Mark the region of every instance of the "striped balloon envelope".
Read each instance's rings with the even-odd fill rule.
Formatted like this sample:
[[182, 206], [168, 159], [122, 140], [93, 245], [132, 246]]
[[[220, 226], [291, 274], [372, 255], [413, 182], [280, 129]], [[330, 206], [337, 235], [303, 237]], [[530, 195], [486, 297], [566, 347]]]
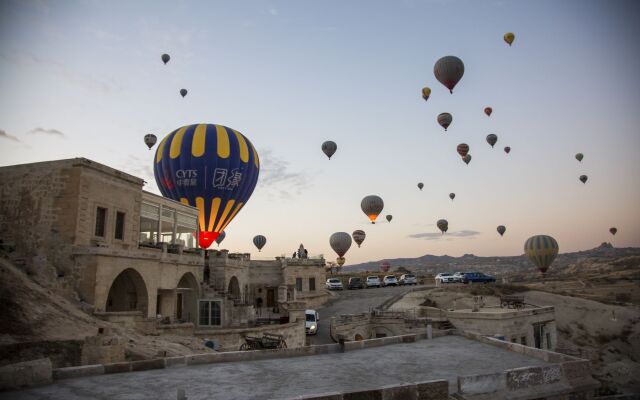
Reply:
[[537, 266], [540, 271], [544, 274], [557, 256], [559, 249], [558, 243], [553, 237], [545, 235], [538, 235], [530, 237], [525, 243], [524, 248], [526, 256]]
[[158, 186], [163, 196], [199, 208], [199, 232], [198, 239], [200, 247], [208, 248], [244, 206], [250, 197], [257, 183], [260, 168], [257, 151], [249, 140], [236, 130], [221, 125], [207, 124], [194, 124], [179, 128], [167, 135], [160, 143], [156, 151], [154, 162], [154, 174]]

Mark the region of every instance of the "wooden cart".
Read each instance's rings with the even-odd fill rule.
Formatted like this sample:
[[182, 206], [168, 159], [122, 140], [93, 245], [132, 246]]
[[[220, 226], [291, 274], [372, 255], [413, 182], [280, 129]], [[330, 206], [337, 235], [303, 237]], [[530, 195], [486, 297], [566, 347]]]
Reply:
[[506, 296], [501, 296], [500, 299], [500, 304], [501, 308], [506, 308], [521, 309], [525, 307], [524, 296], [508, 295]]
[[249, 350], [277, 349], [288, 348], [285, 339], [284, 341], [284, 336], [276, 334], [264, 333], [262, 337], [245, 336], [245, 343], [240, 346], [240, 351]]

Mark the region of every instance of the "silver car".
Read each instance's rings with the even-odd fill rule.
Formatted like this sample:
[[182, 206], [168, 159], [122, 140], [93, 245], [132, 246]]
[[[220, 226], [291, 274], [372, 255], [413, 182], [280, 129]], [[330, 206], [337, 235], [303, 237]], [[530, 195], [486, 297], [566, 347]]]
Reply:
[[326, 288], [329, 290], [343, 290], [343, 285], [341, 280], [336, 278], [328, 278], [326, 282]]
[[417, 285], [417, 280], [414, 274], [402, 274], [399, 280], [399, 284], [402, 285]]

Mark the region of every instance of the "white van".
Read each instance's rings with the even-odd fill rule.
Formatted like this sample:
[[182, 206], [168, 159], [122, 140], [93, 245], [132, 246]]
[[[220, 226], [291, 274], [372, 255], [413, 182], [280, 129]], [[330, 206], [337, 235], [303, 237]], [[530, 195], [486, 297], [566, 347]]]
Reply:
[[305, 331], [307, 335], [315, 335], [318, 331], [318, 327], [319, 315], [317, 311], [312, 309], [306, 309], [305, 312]]

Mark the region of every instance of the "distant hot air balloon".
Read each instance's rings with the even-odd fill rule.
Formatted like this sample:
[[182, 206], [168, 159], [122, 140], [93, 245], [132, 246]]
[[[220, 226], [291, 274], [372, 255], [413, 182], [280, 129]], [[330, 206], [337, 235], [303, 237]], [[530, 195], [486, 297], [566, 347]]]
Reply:
[[491, 145], [492, 149], [496, 143], [497, 143], [498, 139], [497, 135], [493, 134], [489, 134], [488, 136], [487, 134], [486, 141]]
[[511, 150], [512, 149], [508, 146], [507, 145], [504, 149], [505, 153], [509, 154]]
[[384, 204], [383, 200], [379, 196], [375, 195], [370, 195], [363, 198], [361, 202], [361, 208], [363, 212], [367, 215], [374, 225], [377, 217], [381, 212], [383, 210]]
[[199, 246], [206, 249], [221, 233], [248, 201], [257, 183], [259, 172], [259, 162], [257, 150], [244, 135], [230, 128], [219, 125], [207, 124], [196, 124], [182, 127], [170, 133], [160, 142], [155, 154], [154, 173], [157, 185], [164, 196], [198, 208], [200, 212], [199, 223]]
[[434, 74], [437, 80], [450, 90], [450, 93], [463, 76], [464, 72], [464, 65], [462, 60], [454, 56], [446, 56], [439, 59], [434, 66]]
[[497, 232], [501, 235], [499, 236], [503, 236], [503, 235], [506, 231], [506, 227], [502, 225], [499, 225], [497, 228]]
[[577, 153], [575, 156], [576, 160], [577, 159], [580, 163], [584, 157], [585, 156], [581, 153]]
[[183, 88], [183, 89], [180, 90], [180, 93], [183, 98], [187, 95], [188, 91], [187, 90]]
[[262, 235], [256, 235], [253, 239], [253, 243], [258, 249], [260, 253], [261, 250], [265, 245], [267, 241], [266, 237]]
[[390, 270], [391, 266], [389, 262], [383, 262], [380, 266], [380, 271], [384, 273], [388, 272]]
[[157, 137], [153, 134], [148, 134], [144, 136], [144, 142], [148, 147], [150, 149], [154, 146], [157, 141]]
[[464, 157], [468, 154], [469, 150], [469, 146], [465, 143], [462, 143], [457, 146], [457, 150], [458, 154], [462, 157]]
[[588, 179], [587, 175], [581, 175], [579, 178], [580, 182], [581, 181], [584, 185]]
[[343, 257], [349, 249], [352, 243], [352, 238], [348, 233], [344, 232], [336, 232], [330, 236], [329, 242], [331, 247], [336, 253], [339, 257]]
[[362, 230], [356, 230], [352, 233], [352, 237], [358, 246], [359, 247], [360, 247], [366, 237], [366, 233]]
[[508, 32], [504, 34], [503, 38], [505, 42], [511, 46], [515, 38], [515, 34], [511, 32]]
[[609, 230], [612, 235], [615, 235], [617, 232], [617, 228], [613, 227], [612, 226]]
[[335, 142], [331, 141], [326, 141], [322, 144], [321, 148], [325, 155], [330, 159], [337, 149], [337, 146]]
[[452, 122], [452, 116], [450, 113], [444, 112], [446, 113], [442, 113], [437, 116], [437, 122], [443, 127], [446, 132], [448, 130], [447, 129]]
[[391, 221], [393, 217], [392, 215], [386, 215], [386, 219], [388, 222], [392, 222]]
[[462, 158], [462, 159], [465, 163], [466, 164], [468, 165], [472, 158], [473, 157], [469, 154], [468, 154], [463, 157]]
[[343, 257], [338, 257], [336, 260], [336, 262], [340, 268], [341, 267], [345, 264], [346, 259]]
[[164, 64], [166, 65], [169, 61], [170, 60], [170, 56], [167, 54], [162, 54], [161, 58]]
[[539, 235], [528, 238], [525, 243], [524, 248], [525, 253], [530, 260], [537, 266], [540, 271], [544, 274], [557, 256], [559, 250], [559, 246], [555, 239], [550, 236], [544, 235]]
[[490, 107], [486, 107], [485, 106], [484, 111], [487, 116], [490, 116], [492, 113], [492, 108]]
[[220, 234], [215, 240], [218, 245], [219, 246], [223, 240], [224, 240], [226, 236], [226, 232], [224, 231], [220, 233]]
[[452, 201], [453, 201], [456, 196], [455, 193], [450, 193], [449, 196]]
[[422, 182], [419, 182], [417, 185], [417, 187], [421, 190], [423, 189], [424, 185]]
[[431, 93], [431, 89], [428, 87], [424, 87], [422, 90], [422, 97], [425, 101], [429, 98]]
[[437, 227], [441, 230], [443, 234], [448, 231], [448, 221], [444, 219], [441, 219], [437, 221]]

